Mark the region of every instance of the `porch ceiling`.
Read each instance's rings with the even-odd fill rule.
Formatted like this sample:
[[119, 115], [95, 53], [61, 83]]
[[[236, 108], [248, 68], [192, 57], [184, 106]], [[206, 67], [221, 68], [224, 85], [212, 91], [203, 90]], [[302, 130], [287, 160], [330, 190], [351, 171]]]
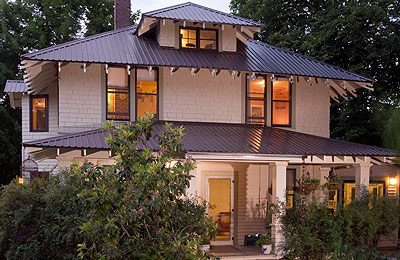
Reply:
[[[341, 140], [320, 137], [277, 128], [240, 124], [214, 123], [190, 122], [170, 122], [177, 126], [182, 126], [185, 130], [185, 134], [182, 141], [184, 150], [189, 153], [228, 153], [262, 155], [290, 155], [313, 156], [364, 156], [387, 157], [394, 157], [396, 153], [387, 149], [366, 145], [353, 143]], [[108, 134], [99, 129], [95, 130], [89, 131], [33, 141], [22, 143], [26, 147], [92, 149], [109, 150], [109, 146], [106, 144], [105, 139]], [[160, 121], [154, 124], [153, 133], [153, 137], [148, 141], [148, 145], [154, 150], [158, 150], [157, 143], [157, 137], [164, 129], [164, 122]]]

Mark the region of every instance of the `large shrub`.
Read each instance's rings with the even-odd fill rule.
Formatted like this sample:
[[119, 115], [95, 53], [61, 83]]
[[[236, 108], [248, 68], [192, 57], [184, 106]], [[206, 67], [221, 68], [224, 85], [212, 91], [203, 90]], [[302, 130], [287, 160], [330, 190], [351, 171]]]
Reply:
[[375, 199], [371, 198], [368, 194], [364, 194], [361, 198], [354, 200], [351, 204], [340, 210], [333, 212], [327, 208], [327, 202], [313, 199], [311, 195], [307, 197], [302, 194], [295, 194], [295, 207], [287, 209], [281, 217], [283, 225], [283, 231], [286, 239], [284, 247], [286, 259], [376, 259], [377, 255], [373, 252], [382, 236], [391, 235], [398, 226], [399, 222], [399, 208], [397, 200], [389, 198]]
[[82, 201], [78, 199], [76, 194], [80, 192], [80, 188], [79, 176], [69, 173], [64, 175], [55, 176], [47, 180], [38, 179], [34, 181], [29, 185], [21, 185], [14, 182], [4, 187], [0, 195], [0, 258], [5, 257], [8, 259], [67, 259], [76, 258], [76, 246], [78, 242], [82, 240], [78, 224], [82, 222], [84, 215]]
[[147, 116], [136, 123], [105, 127], [110, 134], [107, 141], [118, 159], [114, 166], [100, 167], [87, 163], [80, 167], [75, 165], [61, 175], [51, 177], [47, 180], [39, 179], [28, 185], [11, 184], [5, 187], [0, 196], [0, 258], [15, 259], [71, 259], [75, 258], [96, 259], [200, 259], [205, 257], [199, 248], [200, 241], [206, 241], [215, 234], [215, 227], [212, 220], [206, 216], [206, 204], [194, 198], [189, 198], [185, 193], [191, 177], [189, 173], [194, 166], [192, 160], [182, 157], [181, 141], [183, 130], [166, 123], [165, 130], [149, 142], [152, 133], [153, 117]]
[[86, 203], [85, 207], [88, 218], [81, 226], [85, 240], [79, 245], [80, 256], [90, 258], [188, 259], [198, 259], [204, 257], [199, 248], [199, 241], [205, 237], [211, 235], [214, 229], [211, 219], [206, 216], [206, 206], [186, 196], [185, 191], [189, 187], [190, 173], [194, 166], [192, 160], [182, 157], [181, 139], [183, 135], [183, 128], [175, 128], [170, 124], [166, 124], [164, 132], [152, 137], [153, 119], [148, 116], [138, 120], [136, 124], [128, 124], [105, 127], [110, 133], [107, 141], [111, 148], [119, 157], [115, 166], [105, 169], [88, 165], [84, 173], [84, 188], [79, 195]]

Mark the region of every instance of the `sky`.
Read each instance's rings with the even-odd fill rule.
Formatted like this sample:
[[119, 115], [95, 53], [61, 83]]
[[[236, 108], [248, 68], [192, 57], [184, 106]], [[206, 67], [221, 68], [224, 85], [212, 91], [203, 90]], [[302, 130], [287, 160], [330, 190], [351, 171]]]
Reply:
[[191, 2], [195, 3], [225, 12], [229, 13], [230, 11], [229, 6], [230, 0], [131, 0], [132, 8], [133, 11], [140, 9], [142, 13], [170, 6], [187, 2]]

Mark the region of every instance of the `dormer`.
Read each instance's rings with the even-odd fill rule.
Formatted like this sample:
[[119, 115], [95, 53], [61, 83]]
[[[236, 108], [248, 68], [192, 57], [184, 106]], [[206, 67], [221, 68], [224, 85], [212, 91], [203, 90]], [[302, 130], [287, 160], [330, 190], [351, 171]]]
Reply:
[[203, 50], [223, 52], [237, 52], [237, 39], [246, 44], [249, 39], [254, 37], [254, 33], [260, 31], [260, 23], [253, 21], [189, 2], [182, 4], [145, 13], [144, 13], [139, 24], [138, 33], [139, 36], [143, 35], [154, 29], [156, 32], [158, 42], [160, 46], [178, 49], [188, 49]]

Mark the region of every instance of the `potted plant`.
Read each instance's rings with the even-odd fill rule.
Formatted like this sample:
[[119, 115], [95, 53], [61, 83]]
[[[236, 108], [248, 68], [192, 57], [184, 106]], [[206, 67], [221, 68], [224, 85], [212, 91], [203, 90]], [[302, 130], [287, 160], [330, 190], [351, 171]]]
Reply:
[[258, 240], [256, 242], [256, 246], [261, 247], [263, 255], [264, 254], [270, 254], [272, 249], [272, 240], [270, 235], [268, 234], [262, 234]]
[[325, 185], [326, 188], [330, 190], [335, 190], [339, 189], [339, 188], [341, 184], [341, 180], [336, 174], [333, 169], [328, 173], [330, 174], [326, 177], [324, 178], [328, 181], [327, 182]]
[[216, 237], [217, 233], [217, 228], [215, 223], [212, 218], [208, 218], [207, 221], [209, 221], [211, 225], [210, 224], [211, 228], [207, 230], [201, 235], [200, 240], [200, 249], [206, 254], [208, 254], [210, 251], [211, 247], [210, 242]]

